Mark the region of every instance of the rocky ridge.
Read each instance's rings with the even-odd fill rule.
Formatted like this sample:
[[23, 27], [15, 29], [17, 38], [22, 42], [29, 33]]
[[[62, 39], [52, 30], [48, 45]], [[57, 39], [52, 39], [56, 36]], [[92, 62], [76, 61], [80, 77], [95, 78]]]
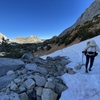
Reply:
[[41, 39], [36, 36], [30, 36], [25, 38], [23, 37], [18, 37], [10, 41], [22, 44], [29, 43], [39, 43], [43, 42]]
[[10, 44], [11, 43], [15, 42], [21, 44], [34, 43], [42, 43], [44, 41], [36, 36], [30, 36], [25, 38], [23, 37], [18, 37], [14, 39], [12, 39], [12, 40], [8, 38], [8, 37], [1, 33], [0, 34], [0, 42], [2, 42], [2, 38], [6, 39], [4, 40], [9, 40]]
[[90, 20], [95, 16], [99, 14], [100, 14], [100, 0], [95, 0], [82, 14], [81, 15], [73, 25], [63, 31], [59, 36], [60, 37], [64, 36], [68, 31], [70, 31], [77, 26], [80, 25], [85, 22]]

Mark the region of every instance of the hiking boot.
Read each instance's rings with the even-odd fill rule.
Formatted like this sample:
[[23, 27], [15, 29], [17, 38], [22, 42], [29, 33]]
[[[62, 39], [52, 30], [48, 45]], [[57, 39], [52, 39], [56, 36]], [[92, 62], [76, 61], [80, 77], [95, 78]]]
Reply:
[[91, 71], [91, 68], [89, 68], [89, 71]]
[[86, 73], [88, 73], [88, 70], [86, 70]]

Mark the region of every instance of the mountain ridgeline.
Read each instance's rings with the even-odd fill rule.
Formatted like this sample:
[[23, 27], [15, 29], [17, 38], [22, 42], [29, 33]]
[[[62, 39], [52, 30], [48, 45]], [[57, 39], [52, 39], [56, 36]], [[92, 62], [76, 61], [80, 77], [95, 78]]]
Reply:
[[73, 25], [66, 29], [60, 34], [59, 34], [58, 38], [57, 36], [52, 37], [52, 39], [47, 40], [47, 43], [52, 43], [50, 44], [54, 43], [59, 45], [58, 46], [62, 45], [63, 44], [66, 46], [74, 44], [85, 40], [96, 36], [99, 35], [100, 35], [100, 0], [95, 0], [90, 6], [90, 7], [85, 10], [85, 13], [84, 11], [78, 19], [77, 19], [76, 23], [73, 24]]
[[18, 37], [10, 41], [15, 42], [21, 44], [34, 43], [42, 43], [43, 41], [39, 38], [36, 36], [30, 36], [25, 38], [23, 37]]
[[81, 15], [73, 25], [63, 31], [59, 36], [60, 37], [64, 36], [67, 32], [72, 31], [72, 29], [73, 29], [77, 26], [82, 24], [87, 21], [92, 20], [93, 17], [99, 14], [100, 14], [100, 0], [95, 0], [82, 14]]
[[2, 42], [2, 38], [6, 39], [4, 40], [8, 39], [10, 43], [11, 42], [12, 43], [13, 42], [21, 44], [24, 44], [31, 43], [29, 44], [34, 43], [42, 43], [44, 41], [36, 36], [31, 36], [24, 38], [26, 37], [20, 37], [20, 36], [16, 38], [11, 40], [12, 39], [10, 39], [6, 36], [4, 34], [0, 33], [0, 42]]

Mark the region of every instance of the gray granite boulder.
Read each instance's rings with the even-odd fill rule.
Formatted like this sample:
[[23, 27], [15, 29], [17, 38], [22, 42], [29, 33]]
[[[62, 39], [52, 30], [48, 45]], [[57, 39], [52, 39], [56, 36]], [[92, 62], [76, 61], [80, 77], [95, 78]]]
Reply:
[[0, 89], [5, 88], [8, 84], [12, 83], [11, 82], [15, 77], [15, 75], [6, 75], [2, 77], [0, 77]]
[[18, 69], [19, 69], [25, 65], [23, 61], [17, 59], [5, 58], [0, 58], [0, 77], [6, 74], [9, 70], [13, 70], [14, 71]]

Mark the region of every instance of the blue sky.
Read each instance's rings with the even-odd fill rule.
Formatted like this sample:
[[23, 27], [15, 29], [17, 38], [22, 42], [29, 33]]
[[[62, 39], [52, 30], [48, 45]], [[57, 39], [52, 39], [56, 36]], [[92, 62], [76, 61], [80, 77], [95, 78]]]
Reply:
[[18, 37], [18, 36], [27, 37], [31, 35], [34, 36], [36, 36], [42, 39], [50, 38], [56, 35], [57, 36], [64, 30], [74, 24], [76, 21], [81, 15], [90, 5], [94, 0], [0, 0], [0, 32], [7, 36], [8, 38], [12, 39]]

